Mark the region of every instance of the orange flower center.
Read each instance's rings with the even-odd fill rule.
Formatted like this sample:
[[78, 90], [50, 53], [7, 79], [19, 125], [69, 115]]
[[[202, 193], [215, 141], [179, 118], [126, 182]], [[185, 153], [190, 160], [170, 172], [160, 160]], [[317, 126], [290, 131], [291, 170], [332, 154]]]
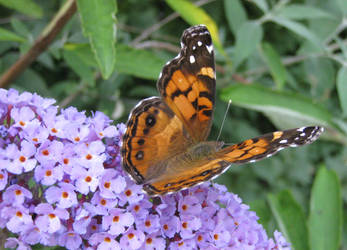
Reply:
[[24, 156], [20, 156], [19, 159], [20, 162], [24, 163], [26, 161], [26, 157]]
[[50, 219], [54, 219], [56, 216], [57, 215], [50, 213], [52, 214], [48, 214], [48, 215]]
[[105, 182], [104, 185], [105, 188], [108, 189], [110, 188], [110, 182]]
[[132, 191], [130, 190], [126, 190], [128, 191], [125, 191], [126, 196], [128, 196], [128, 197], [132, 195]]

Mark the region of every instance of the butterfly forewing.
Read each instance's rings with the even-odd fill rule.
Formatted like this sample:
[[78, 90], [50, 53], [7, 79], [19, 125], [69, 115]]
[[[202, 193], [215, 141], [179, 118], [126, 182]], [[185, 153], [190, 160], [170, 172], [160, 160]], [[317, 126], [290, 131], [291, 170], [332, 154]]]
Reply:
[[191, 143], [191, 139], [183, 127], [182, 123], [178, 118], [159, 97], [152, 97], [144, 100], [134, 108], [127, 123], [127, 129], [123, 138], [122, 154], [123, 160], [123, 167], [139, 185], [160, 174], [165, 168], [165, 162], [173, 155], [185, 150]]
[[199, 25], [187, 29], [182, 36], [181, 40], [182, 48], [180, 54], [163, 68], [162, 72], [157, 84], [158, 89], [161, 95], [167, 104], [172, 110], [182, 121], [188, 132], [189, 131], [195, 142], [204, 141], [208, 137], [212, 122], [213, 112], [215, 97], [215, 75], [214, 54], [212, 42], [210, 34], [205, 26]]

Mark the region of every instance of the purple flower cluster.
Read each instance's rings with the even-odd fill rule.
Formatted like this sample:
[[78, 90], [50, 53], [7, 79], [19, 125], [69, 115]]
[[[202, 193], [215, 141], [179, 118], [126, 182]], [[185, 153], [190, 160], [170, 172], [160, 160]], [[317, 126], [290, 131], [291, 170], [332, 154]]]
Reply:
[[18, 236], [7, 239], [5, 247], [31, 250], [30, 245], [62, 246], [68, 249], [289, 249], [289, 245], [279, 232], [275, 232], [274, 239], [269, 238], [261, 225], [257, 223], [257, 216], [235, 195], [228, 192], [224, 186], [208, 183], [164, 197], [149, 197], [143, 193], [141, 186], [135, 184], [122, 170], [119, 151], [121, 144], [121, 137], [125, 129], [124, 124], [110, 125], [111, 121], [102, 112], [96, 112], [91, 118], [73, 108], [68, 108], [59, 112], [57, 106], [53, 106], [54, 100], [43, 98], [35, 94], [25, 93], [19, 94], [16, 90], [0, 90], [0, 228], [4, 228]]

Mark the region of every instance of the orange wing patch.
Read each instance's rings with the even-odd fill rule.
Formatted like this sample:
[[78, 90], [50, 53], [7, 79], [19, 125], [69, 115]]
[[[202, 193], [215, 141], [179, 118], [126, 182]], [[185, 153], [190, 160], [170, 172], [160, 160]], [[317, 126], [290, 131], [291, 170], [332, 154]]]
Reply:
[[182, 49], [178, 57], [169, 62], [163, 69], [161, 76], [157, 83], [157, 87], [162, 97], [170, 108], [181, 120], [185, 128], [196, 143], [206, 140], [209, 134], [212, 123], [215, 94], [215, 67], [213, 47], [211, 37], [205, 26], [196, 26], [184, 32], [181, 40], [182, 44]]
[[185, 131], [181, 122], [168, 108], [159, 97], [142, 100], [144, 101], [133, 110], [131, 118], [127, 124], [127, 130], [123, 138], [122, 157], [123, 155], [123, 167], [135, 180], [139, 184], [147, 180], [160, 173], [158, 169], [160, 164], [172, 155], [183, 150], [191, 144], [191, 140]]
[[180, 70], [176, 70], [172, 75], [172, 77], [165, 86], [162, 94], [167, 104], [172, 110], [181, 120], [185, 126], [186, 130], [191, 134], [195, 141], [202, 141], [206, 139], [209, 133], [212, 117], [214, 102], [214, 89], [212, 89], [207, 85], [211, 85], [214, 80], [210, 77], [212, 68], [204, 70], [205, 75], [197, 75], [185, 74]]
[[215, 79], [216, 78], [215, 76], [215, 72], [213, 68], [211, 67], [202, 67], [199, 72], [198, 75], [202, 75], [210, 77], [211, 79]]
[[311, 143], [319, 137], [319, 135], [323, 132], [323, 128], [317, 126], [315, 127], [306, 127], [282, 131], [278, 131], [271, 133], [266, 134], [262, 136], [255, 138], [246, 140], [243, 142], [225, 148], [217, 152], [217, 157], [226, 161], [230, 163], [236, 163], [238, 164], [252, 162], [271, 156], [281, 150], [287, 147], [295, 147]]

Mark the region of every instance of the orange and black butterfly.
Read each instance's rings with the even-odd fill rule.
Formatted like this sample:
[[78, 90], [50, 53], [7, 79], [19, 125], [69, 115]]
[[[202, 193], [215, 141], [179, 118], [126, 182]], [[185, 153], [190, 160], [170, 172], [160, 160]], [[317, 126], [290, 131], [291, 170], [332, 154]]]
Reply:
[[286, 147], [294, 147], [311, 143], [317, 139], [324, 130], [320, 126], [304, 127], [270, 133], [223, 148], [223, 142], [217, 141], [206, 141], [211, 129], [215, 99], [216, 86], [214, 52], [210, 33], [203, 24], [185, 29], [181, 39], [181, 51], [178, 56], [164, 66], [156, 85], [161, 97], [151, 97], [143, 100], [137, 104], [130, 114], [126, 131], [123, 137], [122, 155], [123, 159], [123, 167], [138, 184], [142, 184], [145, 191], [150, 195], [162, 195], [180, 190], [213, 179], [228, 169], [233, 163], [238, 164], [253, 162], [272, 155]]

